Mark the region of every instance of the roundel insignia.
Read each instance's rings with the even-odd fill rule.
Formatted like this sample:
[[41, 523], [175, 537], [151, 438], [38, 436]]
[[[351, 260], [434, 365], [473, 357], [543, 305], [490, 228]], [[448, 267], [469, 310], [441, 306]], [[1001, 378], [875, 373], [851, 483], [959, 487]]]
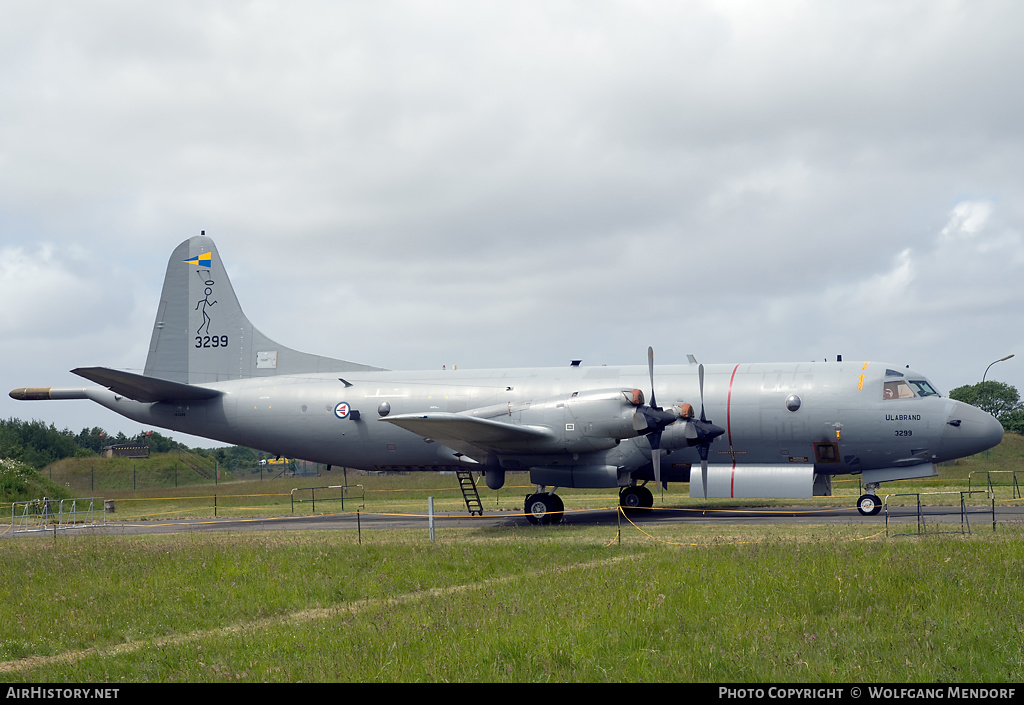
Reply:
[[351, 412], [350, 405], [346, 402], [339, 402], [334, 408], [334, 412], [336, 417], [343, 420], [349, 418]]

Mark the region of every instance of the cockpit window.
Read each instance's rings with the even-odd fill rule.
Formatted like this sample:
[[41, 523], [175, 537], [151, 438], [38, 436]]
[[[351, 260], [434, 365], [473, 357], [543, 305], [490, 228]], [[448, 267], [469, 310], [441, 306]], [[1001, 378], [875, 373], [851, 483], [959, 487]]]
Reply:
[[932, 396], [939, 394], [927, 380], [912, 380], [908, 381], [900, 380], [892, 380], [884, 382], [883, 400], [885, 400]]
[[909, 384], [906, 381], [900, 380], [898, 381], [888, 381], [884, 383], [883, 400], [913, 398], [915, 395]]
[[938, 395], [938, 393], [927, 380], [910, 380], [909, 383], [919, 397], [923, 397], [935, 395]]

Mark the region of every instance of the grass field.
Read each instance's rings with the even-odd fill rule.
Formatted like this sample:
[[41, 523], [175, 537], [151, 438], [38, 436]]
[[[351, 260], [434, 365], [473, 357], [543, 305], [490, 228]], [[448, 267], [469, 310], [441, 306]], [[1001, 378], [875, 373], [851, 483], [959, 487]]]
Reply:
[[[646, 525], [643, 531], [567, 523], [556, 526], [442, 528], [432, 544], [423, 530], [363, 530], [360, 542], [353, 531], [97, 536], [81, 531], [0, 539], [0, 680], [7, 682], [222, 682], [234, 681], [469, 682], [575, 681], [832, 682], [1014, 682], [1024, 678], [1024, 527], [1010, 524], [964, 536], [886, 537], [879, 526]], [[116, 520], [290, 514], [294, 488], [342, 484], [340, 471], [321, 478], [231, 481], [173, 488], [163, 470], [163, 486], [137, 490], [124, 487], [122, 468], [121, 488], [102, 492], [117, 503]], [[440, 511], [466, 511], [454, 477], [429, 473], [382, 477], [350, 474], [345, 510], [422, 514], [431, 495]], [[964, 489], [970, 473], [1017, 468], [1024, 446], [1015, 435], [992, 452], [943, 467], [940, 477], [891, 485], [894, 493]], [[521, 512], [527, 478], [511, 476], [506, 490], [482, 492], [486, 512]], [[46, 472], [75, 495], [105, 467], [68, 464]], [[612, 506], [613, 490], [562, 492], [568, 509]], [[683, 485], [655, 498], [657, 507], [696, 507]], [[852, 500], [861, 492], [856, 483], [834, 485], [835, 494]], [[806, 505], [846, 503], [834, 497], [802, 501]], [[315, 513], [340, 511], [340, 502], [326, 501]], [[295, 513], [312, 513], [309, 502], [297, 504]]]
[[1019, 681], [1024, 674], [1022, 588], [1024, 543], [1020, 526], [965, 537], [889, 540], [867, 537], [852, 527], [759, 528], [659, 526], [657, 541], [634, 536], [619, 546], [610, 528], [556, 526], [519, 529], [444, 529], [433, 544], [420, 532], [385, 531], [366, 533], [360, 546], [351, 532], [193, 534], [153, 537], [59, 537], [0, 541], [0, 554], [7, 576], [0, 594], [0, 679], [9, 682], [408, 681], [673, 681], [990, 682]]

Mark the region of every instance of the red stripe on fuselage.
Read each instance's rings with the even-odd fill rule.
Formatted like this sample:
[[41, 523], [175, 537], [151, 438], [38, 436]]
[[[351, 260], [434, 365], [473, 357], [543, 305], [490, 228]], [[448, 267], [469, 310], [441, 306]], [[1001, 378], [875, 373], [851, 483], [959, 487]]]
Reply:
[[[739, 364], [734, 367], [730, 380], [727, 398], [727, 431], [730, 450], [733, 448], [733, 444], [731, 426], [731, 400], [734, 380]], [[730, 481], [730, 499], [734, 494], [734, 485], [736, 465], [734, 452], [732, 454], [732, 471]]]

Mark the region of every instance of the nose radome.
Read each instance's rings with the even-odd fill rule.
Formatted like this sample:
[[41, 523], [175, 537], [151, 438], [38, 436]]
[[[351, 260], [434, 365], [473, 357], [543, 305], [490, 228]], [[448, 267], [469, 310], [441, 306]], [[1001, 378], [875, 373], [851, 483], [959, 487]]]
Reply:
[[1003, 437], [1003, 429], [999, 421], [989, 414], [976, 407], [964, 403], [950, 400], [951, 405], [939, 450], [939, 460], [950, 460], [970, 456], [998, 445]]

